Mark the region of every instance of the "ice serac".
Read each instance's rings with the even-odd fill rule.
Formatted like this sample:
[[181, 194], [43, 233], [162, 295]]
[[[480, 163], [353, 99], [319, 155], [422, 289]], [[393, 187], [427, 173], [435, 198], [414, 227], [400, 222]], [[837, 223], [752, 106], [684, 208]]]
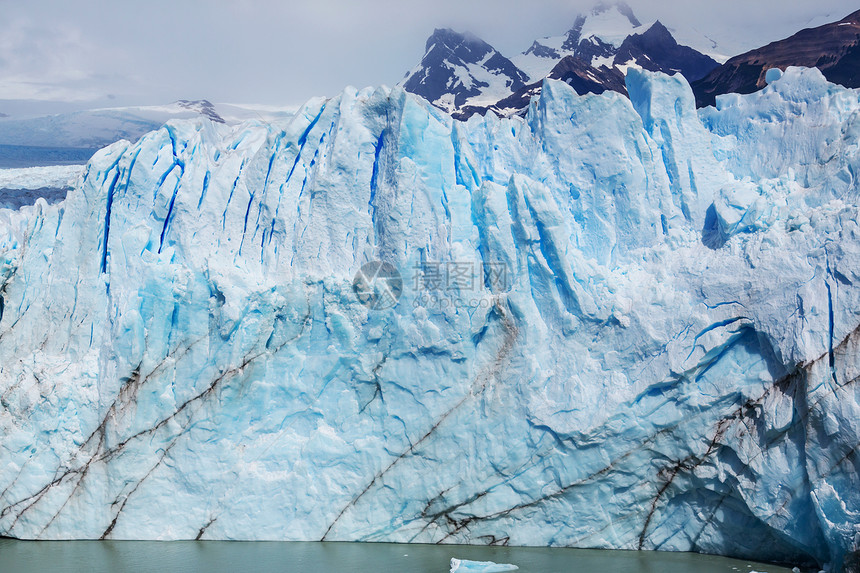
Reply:
[[[761, 93], [725, 98], [700, 117], [685, 79], [631, 70], [626, 78], [630, 100], [614, 92], [582, 96], [563, 83], [547, 79], [525, 118], [478, 117], [460, 123], [401, 89], [354, 90], [306, 105], [283, 131], [255, 122], [233, 127], [200, 120], [171, 122], [132, 145], [121, 141], [95, 155], [81, 184], [61, 203], [0, 212], [0, 535], [25, 538], [362, 540], [692, 550], [856, 571], [860, 541], [860, 352], [860, 253], [856, 174], [860, 166], [857, 92], [828, 84], [816, 70], [789, 69]], [[374, 310], [360, 304], [351, 280], [364, 262], [388, 261], [404, 275], [404, 293], [394, 308]], [[435, 263], [506, 268], [507, 280], [484, 280], [426, 298], [415, 272]]]

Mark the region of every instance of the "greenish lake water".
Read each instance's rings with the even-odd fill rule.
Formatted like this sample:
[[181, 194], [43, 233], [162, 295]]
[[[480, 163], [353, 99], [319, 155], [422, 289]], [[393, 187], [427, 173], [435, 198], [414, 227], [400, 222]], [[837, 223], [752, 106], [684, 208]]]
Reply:
[[772, 573], [790, 573], [792, 569], [739, 560], [685, 553], [584, 550], [573, 549], [391, 544], [187, 541], [177, 542], [119, 541], [23, 541], [0, 538], [0, 573], [73, 573], [222, 572], [285, 572], [308, 573], [346, 572], [363, 573], [448, 573], [451, 558], [516, 564], [522, 573], [588, 572], [635, 573], [743, 573], [753, 571]]

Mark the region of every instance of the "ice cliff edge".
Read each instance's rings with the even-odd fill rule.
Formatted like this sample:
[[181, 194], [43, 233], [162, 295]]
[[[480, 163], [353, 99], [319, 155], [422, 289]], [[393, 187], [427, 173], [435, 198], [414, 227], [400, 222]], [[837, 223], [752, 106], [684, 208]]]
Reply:
[[[132, 145], [121, 141], [94, 156], [82, 184], [62, 203], [0, 214], [0, 535], [26, 538], [367, 540], [692, 550], [856, 570], [860, 540], [860, 351], [860, 244], [857, 207], [860, 164], [860, 103], [857, 92], [828, 84], [817, 70], [791, 69], [759, 94], [725, 97], [699, 114], [685, 79], [632, 70], [626, 78], [630, 100], [616, 94], [578, 96], [568, 85], [548, 80], [524, 119], [477, 118], [458, 123], [401, 89], [347, 90], [335, 99], [309, 101], [285, 131], [252, 122], [234, 128], [201, 120], [171, 122]], [[353, 287], [357, 272], [371, 261], [384, 261], [403, 276], [398, 304], [371, 308]]]

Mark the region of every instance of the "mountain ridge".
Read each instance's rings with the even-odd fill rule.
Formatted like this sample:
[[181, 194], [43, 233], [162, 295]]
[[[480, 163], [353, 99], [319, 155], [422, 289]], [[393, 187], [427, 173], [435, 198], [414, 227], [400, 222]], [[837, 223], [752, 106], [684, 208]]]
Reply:
[[701, 79], [692, 83], [698, 106], [715, 105], [717, 96], [729, 93], [751, 93], [766, 86], [766, 71], [772, 67], [784, 70], [789, 66], [817, 67], [829, 81], [851, 88], [860, 87], [860, 9], [835, 22], [801, 30], [788, 37], [733, 57]]
[[420, 96], [457, 119], [464, 120], [474, 114], [524, 112], [530, 97], [540, 92], [540, 86], [545, 77], [567, 82], [579, 93], [600, 93], [609, 90], [625, 94], [624, 73], [630, 66], [670, 74], [678, 72], [694, 82], [719, 65], [714, 59], [688, 46], [682, 46], [659, 20], [645, 27], [625, 2], [600, 3], [588, 13], [577, 16], [572, 27], [563, 35], [535, 40], [524, 52], [512, 58], [505, 57], [489, 44], [473, 34], [456, 32], [450, 29], [436, 29], [425, 44], [425, 54], [418, 66], [409, 72], [401, 84], [405, 90]]
[[505, 91], [517, 91], [529, 78], [508, 59], [483, 40], [470, 33], [460, 33], [448, 28], [437, 28], [425, 43], [425, 54], [416, 69], [409, 73], [403, 83], [404, 89], [423, 97], [438, 107], [450, 112], [497, 91], [500, 95]]

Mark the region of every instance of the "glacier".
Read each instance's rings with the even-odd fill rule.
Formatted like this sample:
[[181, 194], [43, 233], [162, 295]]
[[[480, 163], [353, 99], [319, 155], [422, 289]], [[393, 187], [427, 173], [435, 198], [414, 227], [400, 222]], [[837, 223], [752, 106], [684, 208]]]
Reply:
[[84, 170], [85, 165], [59, 165], [55, 166], [0, 169], [0, 189], [35, 190], [42, 188], [71, 189], [75, 187], [80, 176]]
[[[25, 539], [183, 539], [334, 540], [528, 545], [696, 551], [857, 572], [860, 559], [860, 232], [857, 203], [860, 162], [860, 95], [827, 82], [816, 69], [790, 68], [758, 94], [726, 96], [699, 114], [685, 79], [631, 69], [626, 77], [630, 100], [614, 93], [580, 96], [564, 83], [547, 80], [524, 118], [475, 117], [460, 123], [399, 88], [347, 89], [336, 98], [310, 100], [285, 127], [254, 121], [231, 127], [200, 119], [172, 121], [134, 143], [118, 142], [96, 153], [66, 201], [0, 212], [0, 535]], [[398, 269], [404, 280], [398, 304], [372, 309], [356, 296], [352, 281], [364, 264], [378, 259]], [[503, 265], [508, 281], [479, 280], [427, 298], [418, 279], [434, 264]]]

